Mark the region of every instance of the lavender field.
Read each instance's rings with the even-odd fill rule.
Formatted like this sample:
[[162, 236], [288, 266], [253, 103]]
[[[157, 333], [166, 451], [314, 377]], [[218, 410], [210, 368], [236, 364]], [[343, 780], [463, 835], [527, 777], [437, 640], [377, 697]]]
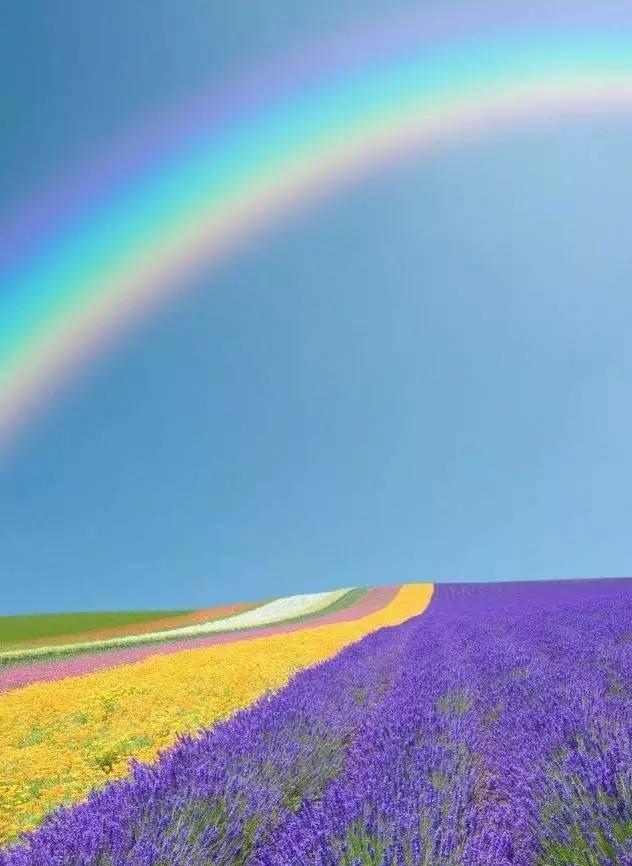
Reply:
[[379, 629], [326, 661], [294, 675], [289, 685], [195, 737], [185, 736], [154, 765], [135, 764], [131, 778], [114, 782], [81, 804], [58, 811], [21, 843], [0, 854], [0, 866], [600, 866], [632, 865], [632, 583], [626, 579], [532, 584], [437, 585], [428, 611], [397, 626]]

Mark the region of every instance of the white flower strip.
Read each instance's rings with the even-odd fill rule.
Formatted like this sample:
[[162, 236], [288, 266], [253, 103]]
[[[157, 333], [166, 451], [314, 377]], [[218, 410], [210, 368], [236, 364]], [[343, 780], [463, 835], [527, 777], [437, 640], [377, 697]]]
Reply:
[[271, 625], [317, 612], [330, 606], [351, 590], [347, 588], [335, 591], [298, 595], [281, 598], [242, 613], [227, 618], [161, 631], [62, 645], [55, 645], [0, 652], [0, 660], [27, 658], [112, 647], [119, 647], [160, 640], [170, 640], [182, 637], [200, 636], [209, 634]]

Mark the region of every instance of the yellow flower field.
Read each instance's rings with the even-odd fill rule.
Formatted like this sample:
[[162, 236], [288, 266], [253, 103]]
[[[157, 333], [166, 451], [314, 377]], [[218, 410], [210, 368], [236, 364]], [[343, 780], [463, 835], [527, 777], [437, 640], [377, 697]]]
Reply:
[[8, 843], [22, 830], [34, 828], [53, 807], [83, 799], [90, 791], [126, 774], [130, 757], [153, 762], [159, 751], [172, 745], [178, 732], [192, 732], [212, 724], [256, 700], [262, 693], [282, 687], [295, 671], [331, 657], [344, 646], [381, 627], [397, 624], [426, 609], [432, 594], [432, 584], [411, 584], [403, 586], [393, 600], [381, 610], [356, 621], [317, 626], [297, 632], [154, 656], [140, 662], [74, 678], [35, 684], [0, 695], [0, 845]]

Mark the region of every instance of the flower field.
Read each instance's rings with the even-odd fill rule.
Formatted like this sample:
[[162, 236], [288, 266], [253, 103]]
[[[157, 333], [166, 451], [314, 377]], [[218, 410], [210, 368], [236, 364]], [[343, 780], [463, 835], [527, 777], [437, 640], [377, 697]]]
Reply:
[[[62, 677], [12, 690], [0, 698], [0, 840], [9, 842], [19, 831], [35, 827], [51, 808], [83, 799], [90, 791], [127, 774], [129, 759], [153, 761], [160, 750], [172, 745], [177, 735], [207, 726], [251, 703], [263, 693], [283, 686], [294, 671], [332, 656], [343, 646], [384, 625], [397, 624], [426, 607], [432, 589], [427, 585], [411, 585], [378, 594], [381, 605], [372, 609], [366, 598], [357, 604], [360, 616], [354, 619], [354, 606], [316, 620], [318, 627], [287, 626], [279, 633], [248, 632], [250, 640], [233, 639], [210, 646], [193, 648], [171, 647], [171, 652], [153, 654], [135, 664], [120, 663], [105, 671]], [[290, 598], [286, 609], [295, 613], [298, 604]], [[3, 675], [8, 681], [12, 669], [8, 669]]]
[[[99, 671], [10, 687], [0, 698], [0, 794], [3, 848], [0, 866], [630, 866], [632, 862], [632, 582], [624, 580], [488, 585], [406, 585], [371, 596], [372, 590], [327, 616], [285, 626], [285, 633], [224, 635], [221, 642], [158, 653]], [[17, 831], [34, 828], [19, 840]]]

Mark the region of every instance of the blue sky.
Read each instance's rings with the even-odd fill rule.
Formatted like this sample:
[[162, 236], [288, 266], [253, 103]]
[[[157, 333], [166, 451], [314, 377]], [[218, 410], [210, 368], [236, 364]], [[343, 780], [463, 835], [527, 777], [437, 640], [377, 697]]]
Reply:
[[[425, 159], [414, 159], [346, 189], [251, 244], [192, 285], [190, 291], [147, 320], [90, 370], [22, 434], [13, 455], [0, 466], [0, 578], [3, 612], [193, 606], [346, 586], [425, 580], [497, 580], [629, 575], [632, 466], [629, 455], [632, 308], [630, 247], [632, 120], [600, 119], [525, 127], [460, 144]], [[45, 0], [24, 0], [5, 9], [0, 60], [4, 129], [0, 162], [0, 206], [5, 211], [53, 175], [173, 101], [339, 26], [387, 15], [391, 2], [319, 3], [100, 2], [71, 0], [53, 9]]]

